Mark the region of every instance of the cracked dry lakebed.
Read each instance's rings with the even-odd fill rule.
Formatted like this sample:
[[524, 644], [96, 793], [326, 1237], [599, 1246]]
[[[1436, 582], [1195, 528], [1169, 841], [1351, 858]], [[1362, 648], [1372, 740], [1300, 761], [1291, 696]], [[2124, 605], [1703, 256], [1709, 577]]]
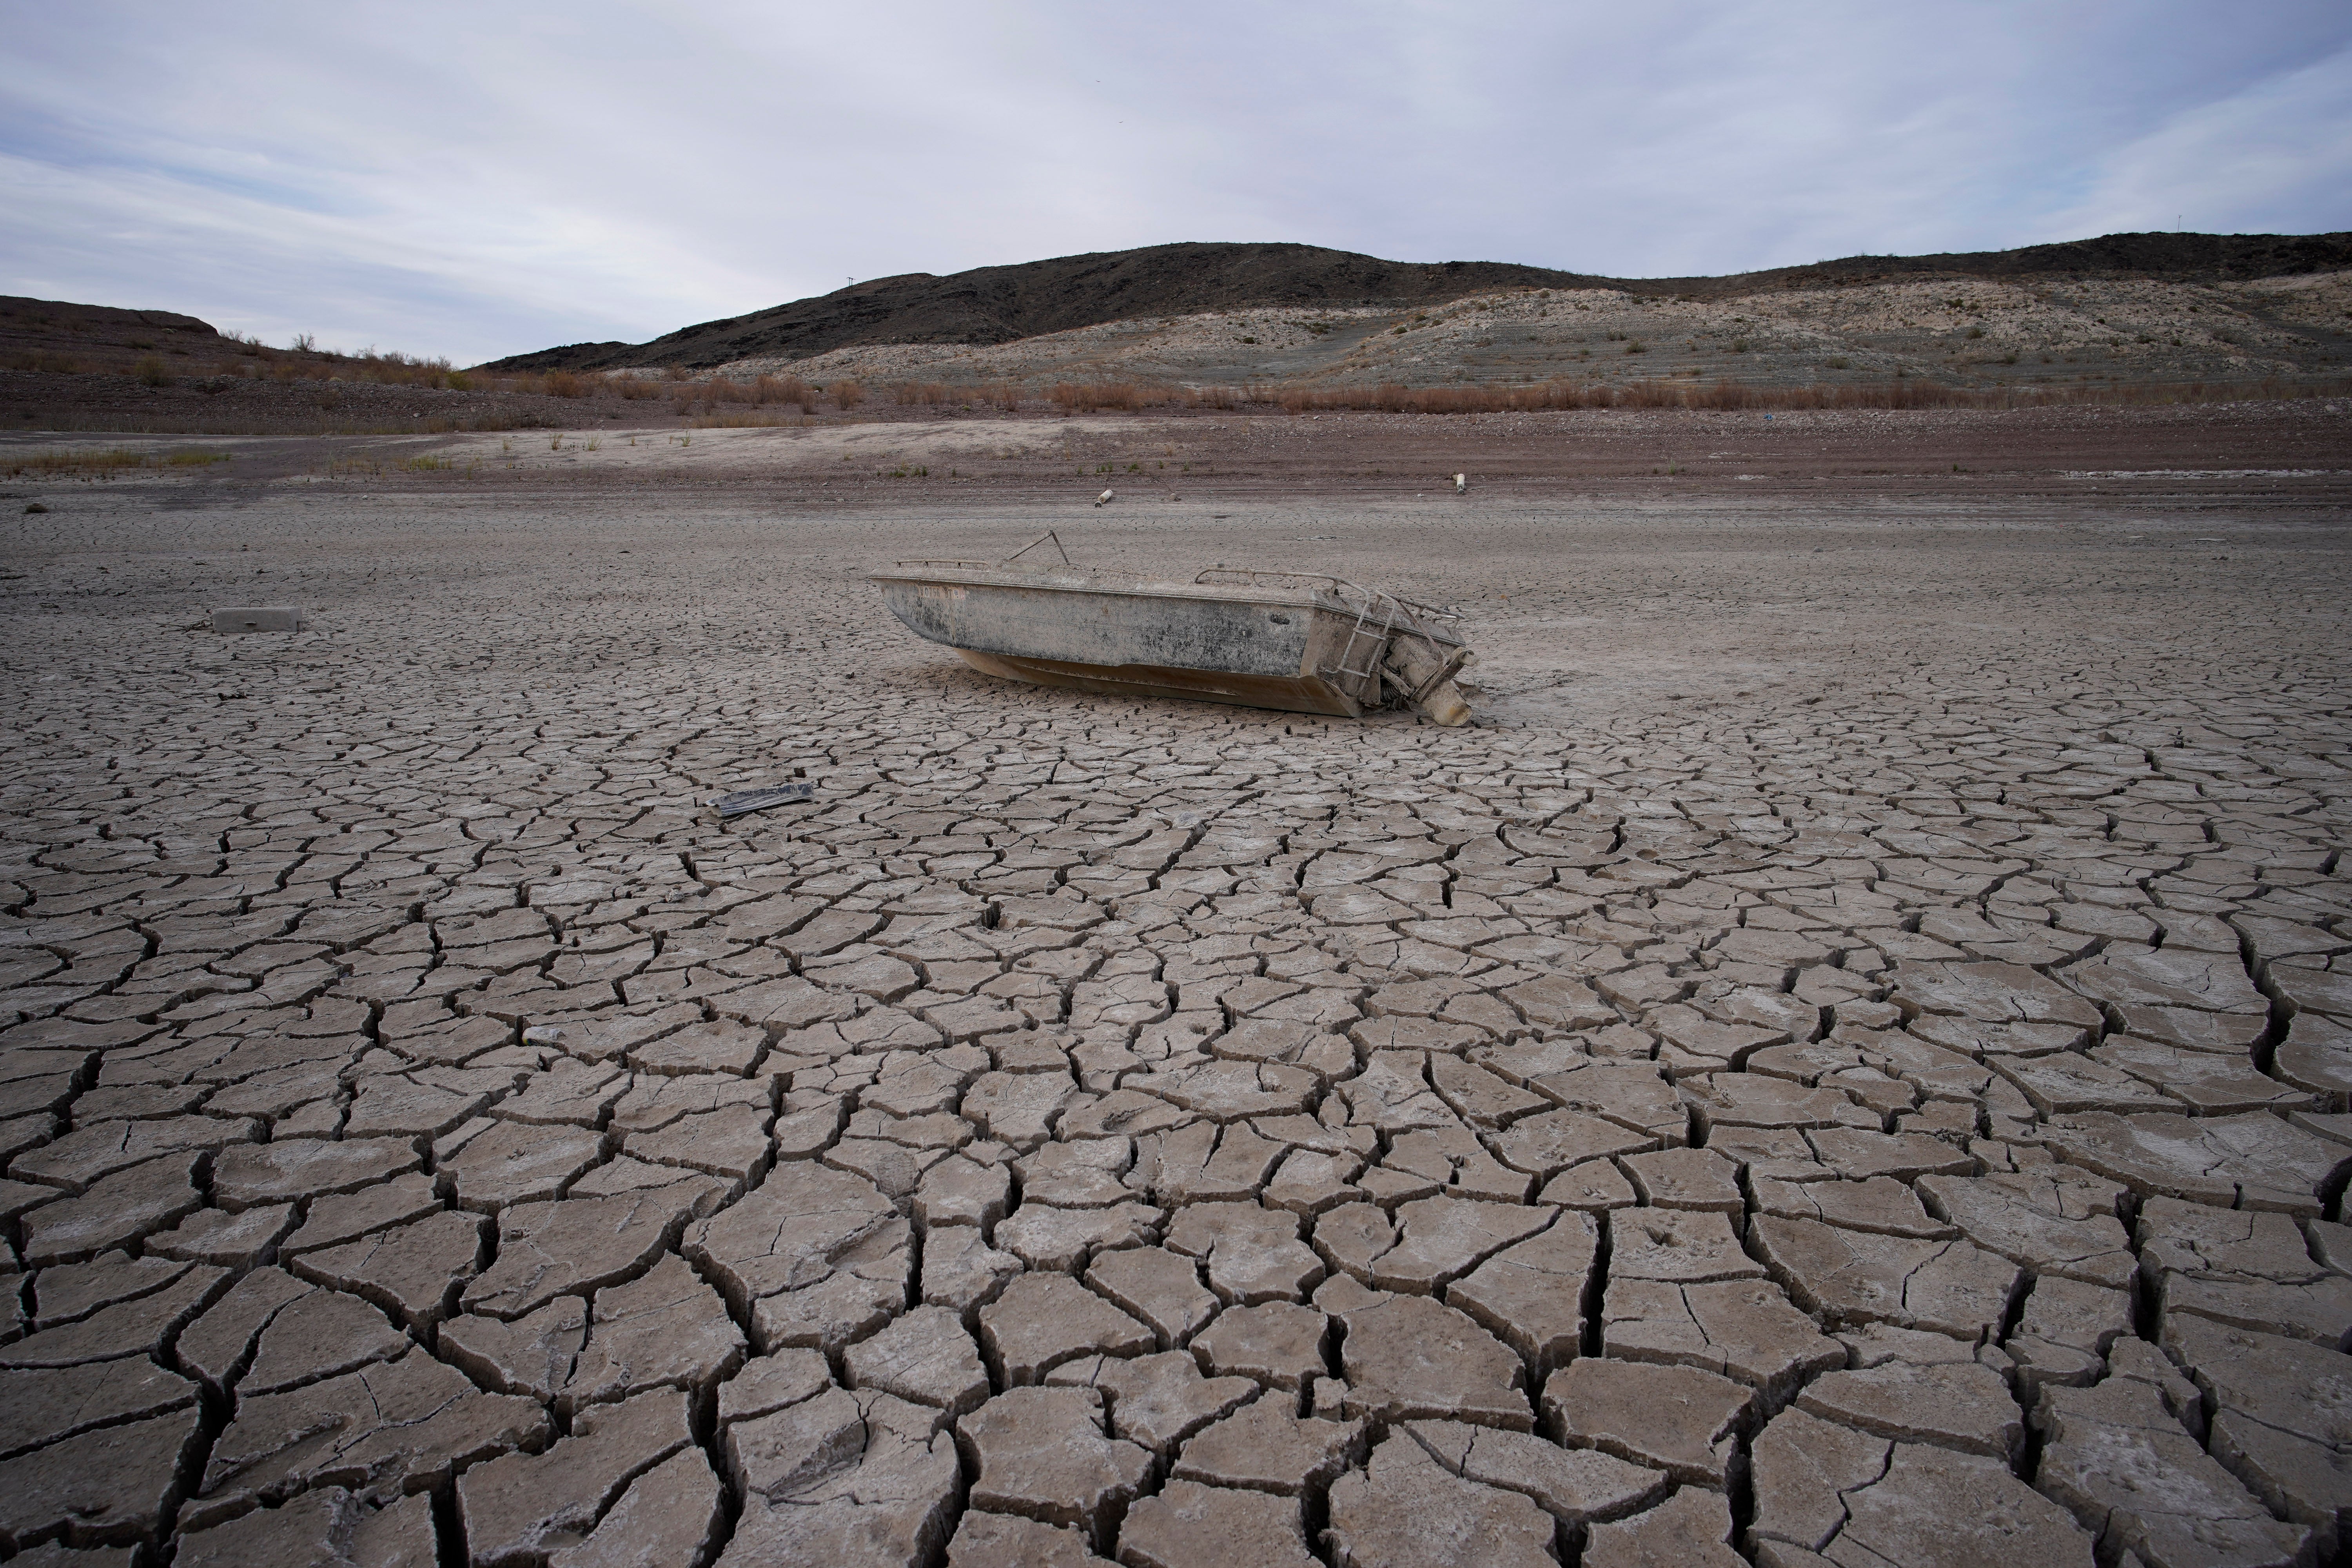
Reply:
[[[2352, 902], [2344, 518], [2271, 482], [2085, 497], [1710, 493], [1156, 505], [771, 510], [754, 491], [650, 478], [603, 489], [209, 489], [163, 478], [68, 489], [8, 529], [0, 818], [0, 1557], [32, 1565], [1437, 1565], [2279, 1568], [2341, 1562], [2352, 1495]], [[997, 555], [1048, 527], [1103, 564], [1323, 569], [1467, 609], [1479, 721], [1466, 730], [1105, 699], [991, 680], [898, 627], [861, 574], [897, 557]], [[299, 633], [216, 636], [208, 608], [299, 604]], [[711, 795], [800, 782], [813, 797], [722, 823]]]

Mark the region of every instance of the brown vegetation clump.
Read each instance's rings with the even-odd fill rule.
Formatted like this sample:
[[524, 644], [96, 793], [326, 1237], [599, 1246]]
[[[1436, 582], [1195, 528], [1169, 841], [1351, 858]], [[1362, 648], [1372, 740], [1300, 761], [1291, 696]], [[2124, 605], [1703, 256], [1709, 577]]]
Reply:
[[[762, 374], [747, 384], [719, 375], [699, 381], [674, 381], [668, 384], [668, 393], [680, 415], [709, 414], [722, 405], [745, 405], [759, 406], [779, 404], [797, 406], [803, 415], [813, 410], [818, 396], [817, 390], [797, 377]], [[647, 390], [641, 392], [632, 386], [618, 393], [625, 397], [658, 395], [647, 383]], [[627, 378], [607, 378], [618, 384]]]
[[1047, 390], [1050, 402], [1066, 413], [1108, 409], [1132, 412], [1150, 405], [1182, 405], [1188, 401], [1186, 389], [1149, 386], [1130, 382], [1089, 384], [1056, 383]]
[[994, 407], [1006, 412], [1018, 411], [1024, 396], [1021, 384], [1010, 382], [956, 384], [935, 382], [904, 381], [894, 384], [889, 390], [892, 402], [900, 406], [922, 406]]
[[55, 351], [32, 351], [16, 353], [11, 357], [10, 368], [21, 372], [60, 374], [80, 374], [86, 368], [80, 362], [70, 356]]
[[1478, 414], [1592, 408], [1747, 410], [1817, 409], [2004, 408], [2085, 404], [2137, 405], [2339, 396], [2352, 391], [2352, 383], [2301, 384], [2274, 380], [2251, 384], [2113, 384], [2037, 387], [1966, 388], [1906, 377], [1881, 383], [1759, 387], [1729, 382], [1650, 380], [1617, 384], [1559, 380], [1517, 385], [1488, 384], [1416, 388], [1391, 382], [1370, 388], [1285, 386], [1259, 395], [1290, 413], [1354, 411], [1423, 414]]
[[813, 412], [818, 394], [796, 374], [781, 377], [762, 374], [754, 382], [752, 401], [758, 405], [781, 404], [797, 405], [803, 414]]
[[84, 478], [107, 479], [124, 469], [205, 467], [230, 460], [230, 453], [216, 449], [192, 447], [168, 452], [143, 453], [120, 447], [56, 450], [33, 450], [11, 454], [0, 467], [5, 478]]
[[[1286, 384], [1266, 386], [1173, 385], [1125, 382], [1058, 382], [1045, 388], [1045, 397], [1058, 413], [1138, 412], [1151, 408], [1312, 413], [1351, 411], [1421, 415], [1496, 414], [1593, 409], [1702, 409], [1706, 410], [2003, 408], [2076, 405], [2147, 405], [2342, 396], [2352, 392], [2352, 382], [2299, 383], [2275, 378], [2256, 383], [2123, 384], [1970, 388], [1911, 377], [1862, 384], [1755, 386], [1735, 382], [1660, 377], [1629, 382], [1552, 380], [1538, 383], [1410, 386], [1395, 381], [1365, 387]], [[966, 385], [906, 381], [891, 387], [892, 401], [899, 406], [991, 404], [1011, 413], [1020, 406], [1020, 388], [1009, 383]]]

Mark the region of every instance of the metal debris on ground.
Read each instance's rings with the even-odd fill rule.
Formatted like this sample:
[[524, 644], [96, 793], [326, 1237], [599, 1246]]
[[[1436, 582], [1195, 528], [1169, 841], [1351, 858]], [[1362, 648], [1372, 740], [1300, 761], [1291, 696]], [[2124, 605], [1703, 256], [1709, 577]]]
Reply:
[[814, 785], [803, 783], [742, 791], [714, 797], [707, 803], [724, 819], [763, 810], [783, 804], [808, 802], [813, 798]]
[[217, 634], [240, 634], [261, 632], [292, 632], [303, 629], [304, 616], [299, 606], [240, 606], [215, 608], [212, 613], [212, 627]]

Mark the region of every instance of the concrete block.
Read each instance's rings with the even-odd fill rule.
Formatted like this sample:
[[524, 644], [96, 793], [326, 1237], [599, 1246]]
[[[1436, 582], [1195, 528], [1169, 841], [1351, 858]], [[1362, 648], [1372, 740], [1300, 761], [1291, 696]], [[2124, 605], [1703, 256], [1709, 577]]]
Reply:
[[301, 629], [304, 616], [299, 607], [283, 605], [216, 608], [213, 613], [213, 628], [216, 633], [236, 634], [257, 632], [290, 632]]

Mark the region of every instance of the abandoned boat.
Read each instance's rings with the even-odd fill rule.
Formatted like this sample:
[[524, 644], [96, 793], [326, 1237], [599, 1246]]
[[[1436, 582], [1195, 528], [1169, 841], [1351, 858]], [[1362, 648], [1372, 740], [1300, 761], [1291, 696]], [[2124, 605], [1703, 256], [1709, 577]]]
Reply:
[[[1472, 715], [1454, 679], [1474, 655], [1447, 626], [1457, 615], [1326, 575], [1214, 566], [1185, 581], [1075, 565], [1050, 532], [1002, 562], [905, 561], [872, 574], [893, 614], [918, 635], [955, 650], [972, 667], [992, 675], [1108, 695], [1188, 699], [1350, 718], [1393, 705], [1413, 708], [1439, 725], [1460, 726]], [[1051, 542], [1059, 561], [1023, 561], [1028, 552]]]

